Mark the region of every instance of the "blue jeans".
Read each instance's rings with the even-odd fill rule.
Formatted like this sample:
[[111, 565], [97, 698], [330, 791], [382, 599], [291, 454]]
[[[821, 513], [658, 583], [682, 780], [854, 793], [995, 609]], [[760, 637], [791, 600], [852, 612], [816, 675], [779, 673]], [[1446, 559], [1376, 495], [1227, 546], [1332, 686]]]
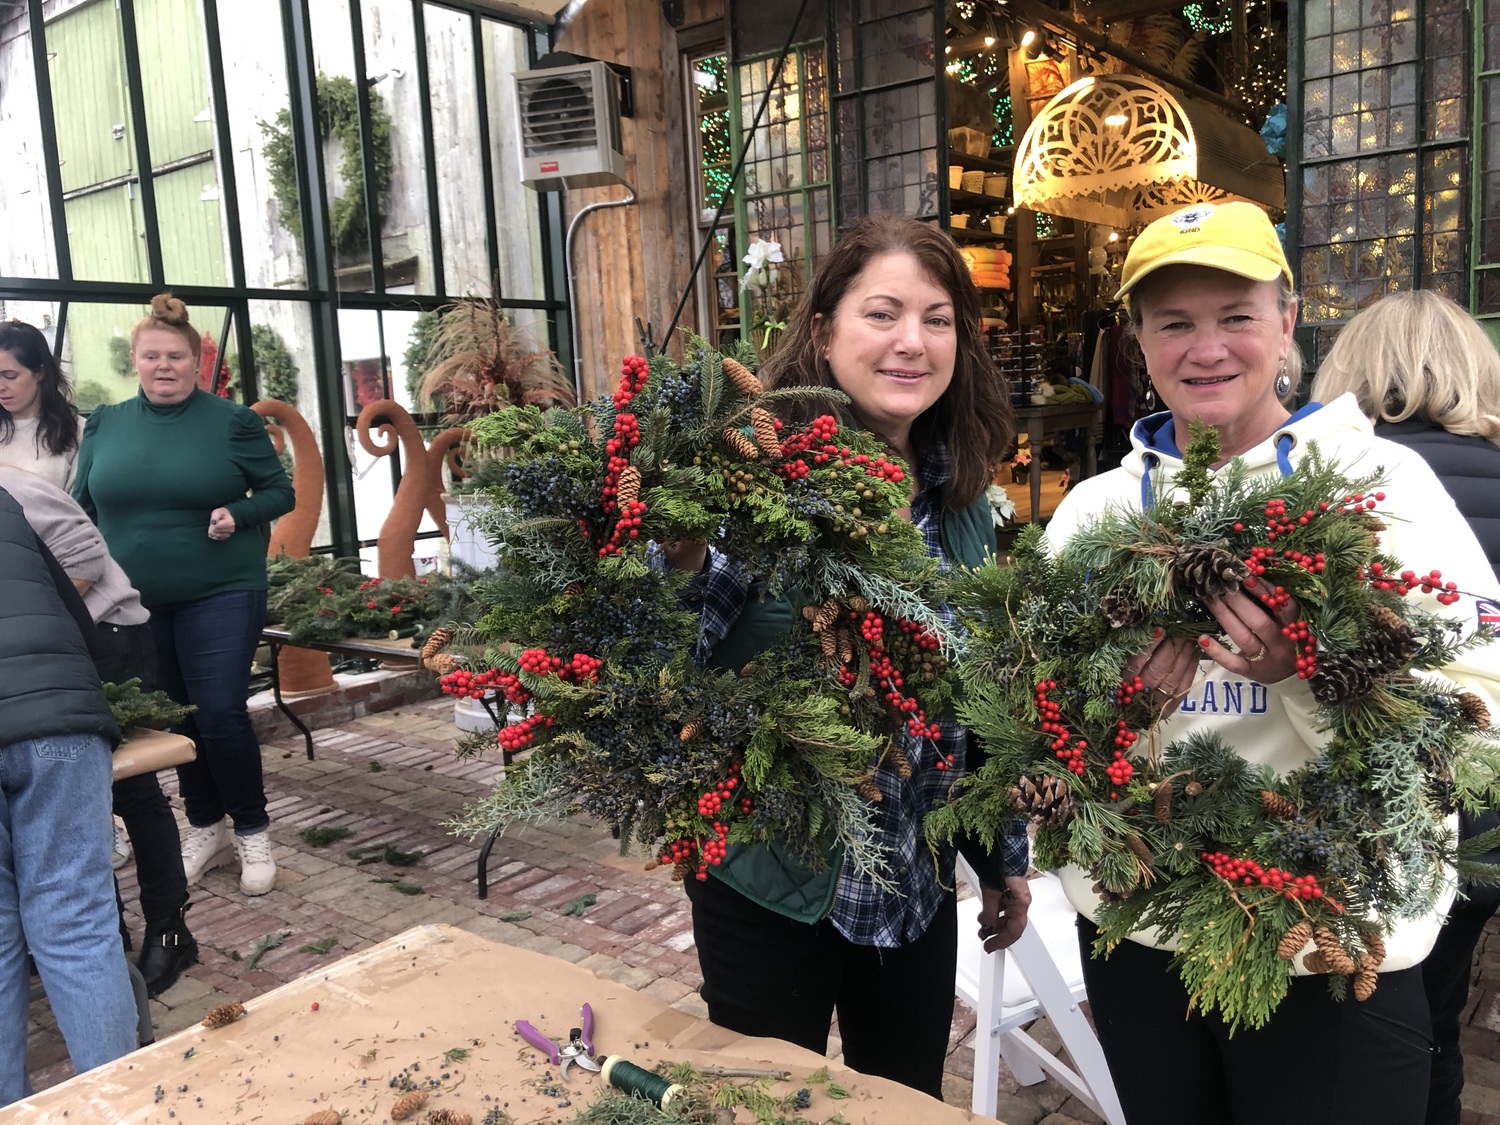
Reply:
[[121, 941], [110, 859], [113, 832], [110, 808], [111, 756], [109, 744], [98, 735], [64, 735], [18, 742], [0, 747], [0, 1106], [30, 1094], [25, 1065], [28, 984], [27, 949], [33, 956], [77, 1073], [92, 1069], [136, 1049], [137, 1011]]
[[259, 832], [268, 825], [260, 748], [246, 709], [251, 663], [265, 620], [267, 594], [263, 591], [230, 591], [191, 601], [149, 607], [156, 648], [158, 687], [176, 700], [198, 708], [179, 729], [198, 743], [198, 759], [176, 768], [189, 822], [196, 827], [211, 826], [229, 815], [238, 836]]

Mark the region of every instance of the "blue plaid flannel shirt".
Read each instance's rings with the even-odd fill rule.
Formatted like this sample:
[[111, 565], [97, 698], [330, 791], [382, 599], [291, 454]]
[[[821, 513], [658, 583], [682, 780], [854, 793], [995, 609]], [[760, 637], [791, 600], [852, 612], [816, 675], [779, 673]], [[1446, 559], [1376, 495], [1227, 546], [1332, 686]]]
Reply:
[[[962, 775], [968, 741], [966, 730], [954, 722], [941, 722], [941, 735], [936, 740], [903, 735], [903, 747], [913, 770], [906, 780], [885, 764], [873, 774], [884, 798], [872, 808], [878, 833], [888, 842], [896, 891], [887, 890], [855, 874], [852, 859], [845, 859], [830, 917], [837, 930], [853, 944], [890, 948], [914, 941], [926, 932], [955, 877], [955, 856], [951, 847], [932, 851], [923, 832], [924, 817], [943, 802], [956, 779]], [[711, 548], [704, 573], [692, 585], [692, 601], [701, 601], [702, 631], [694, 655], [703, 663], [743, 611], [750, 587], [734, 560]], [[938, 445], [923, 455], [920, 476], [922, 487], [912, 503], [912, 520], [922, 532], [928, 553], [948, 564], [941, 540], [941, 493], [951, 474], [951, 462], [945, 447]], [[1030, 852], [1024, 821], [1019, 821], [997, 842], [1005, 875], [1025, 875]], [[951, 755], [959, 769], [937, 770], [938, 754]], [[939, 611], [946, 625], [954, 626], [954, 613], [945, 605]]]

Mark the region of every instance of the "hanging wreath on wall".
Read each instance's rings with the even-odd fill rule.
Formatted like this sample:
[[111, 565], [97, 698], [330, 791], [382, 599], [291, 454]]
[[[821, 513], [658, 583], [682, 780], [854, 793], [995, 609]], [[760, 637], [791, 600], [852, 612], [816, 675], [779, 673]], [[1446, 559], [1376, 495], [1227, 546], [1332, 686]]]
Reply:
[[[335, 139], [343, 144], [338, 173], [346, 186], [343, 194], [331, 200], [329, 215], [332, 242], [337, 251], [356, 252], [367, 247], [368, 233], [356, 90], [352, 79], [318, 73], [316, 81], [317, 114], [320, 145]], [[273, 123], [258, 122], [267, 139], [261, 151], [266, 162], [281, 224], [300, 239], [302, 230], [290, 109], [281, 109]], [[392, 121], [378, 92], [369, 91], [372, 160], [375, 198], [383, 204], [389, 192], [394, 164], [391, 145]]]

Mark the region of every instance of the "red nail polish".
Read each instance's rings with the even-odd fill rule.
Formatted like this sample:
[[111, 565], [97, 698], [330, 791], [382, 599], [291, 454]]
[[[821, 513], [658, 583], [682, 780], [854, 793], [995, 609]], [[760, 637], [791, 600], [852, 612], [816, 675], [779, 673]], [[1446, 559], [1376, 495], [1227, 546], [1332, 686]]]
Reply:
[[1198, 643], [1202, 648], [1208, 648], [1211, 642], [1211, 640], [1207, 635], [1199, 636]]

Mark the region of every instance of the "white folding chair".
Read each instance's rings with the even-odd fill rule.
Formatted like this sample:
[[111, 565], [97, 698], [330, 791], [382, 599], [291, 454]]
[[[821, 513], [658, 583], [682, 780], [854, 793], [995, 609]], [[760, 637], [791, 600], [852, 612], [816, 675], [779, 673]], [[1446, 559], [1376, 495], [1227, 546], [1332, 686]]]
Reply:
[[[1086, 997], [1075, 923], [1076, 913], [1055, 876], [1044, 875], [1031, 881], [1032, 901], [1024, 934], [1007, 950], [987, 955], [978, 936], [978, 898], [959, 901], [959, 943], [955, 993], [977, 1011], [972, 1109], [977, 1114], [994, 1115], [997, 1103], [1000, 1059], [1004, 1060], [1020, 1084], [1033, 1086], [1049, 1074], [1111, 1125], [1125, 1125], [1125, 1119], [1097, 1038], [1079, 1006]], [[1025, 1028], [1041, 1016], [1047, 1016], [1060, 1037], [1067, 1060], [1050, 1053]], [[972, 869], [960, 857], [958, 877], [977, 890], [980, 884]]]

